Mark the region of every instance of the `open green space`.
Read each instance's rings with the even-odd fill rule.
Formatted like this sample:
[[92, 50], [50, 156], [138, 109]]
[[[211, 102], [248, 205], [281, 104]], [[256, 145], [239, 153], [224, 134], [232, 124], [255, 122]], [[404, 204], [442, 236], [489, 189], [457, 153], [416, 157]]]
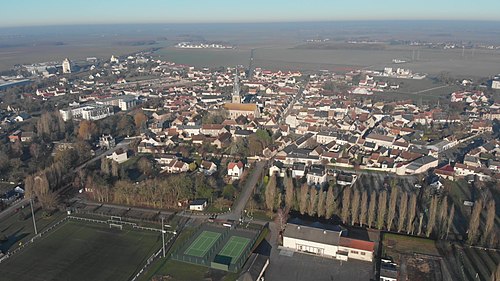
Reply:
[[192, 256], [200, 257], [204, 257], [205, 255], [209, 250], [215, 243], [219, 238], [222, 234], [210, 231], [203, 231], [189, 247], [184, 253], [184, 254]]
[[129, 280], [140, 270], [147, 260], [161, 246], [161, 236], [156, 232], [151, 232], [132, 230], [125, 226], [122, 231], [115, 228], [111, 229], [106, 225], [68, 221], [17, 254], [0, 264], [0, 279], [21, 281], [26, 280], [104, 280]]
[[[15, 250], [19, 245], [19, 243], [23, 244], [34, 236], [34, 227], [30, 208], [29, 204], [16, 211], [11, 212], [11, 214], [0, 221], [0, 235], [7, 237], [7, 241], [1, 242], [0, 245], [0, 251], [6, 253], [6, 252]], [[62, 212], [55, 212], [50, 216], [46, 216], [42, 210], [38, 208], [34, 210], [36, 222], [38, 232], [41, 232], [63, 218], [66, 215]]]
[[415, 253], [439, 256], [434, 240], [409, 236], [387, 233], [383, 235], [383, 249], [384, 253], [390, 256], [394, 256], [398, 254], [411, 254]]
[[224, 256], [231, 257], [233, 261], [237, 260], [241, 255], [249, 243], [250, 239], [242, 237], [236, 236], [232, 236], [224, 247], [219, 254], [220, 255]]

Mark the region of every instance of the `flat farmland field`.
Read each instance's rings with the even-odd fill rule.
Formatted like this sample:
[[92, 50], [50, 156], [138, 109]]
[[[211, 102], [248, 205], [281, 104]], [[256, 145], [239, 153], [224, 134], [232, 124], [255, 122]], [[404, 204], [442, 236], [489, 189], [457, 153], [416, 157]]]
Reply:
[[108, 225], [101, 225], [72, 221], [68, 221], [59, 228], [54, 230], [17, 254], [0, 264], [0, 280], [15, 280], [19, 281], [30, 280], [76, 280], [129, 280], [140, 270], [147, 260], [161, 245], [161, 236], [156, 232], [149, 232], [134, 230], [125, 227], [121, 230], [114, 228], [110, 229]]

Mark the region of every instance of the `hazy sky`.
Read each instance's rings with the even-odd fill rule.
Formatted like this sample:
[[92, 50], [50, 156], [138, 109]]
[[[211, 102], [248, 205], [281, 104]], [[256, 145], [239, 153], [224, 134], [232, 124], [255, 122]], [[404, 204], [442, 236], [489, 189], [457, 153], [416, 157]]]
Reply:
[[0, 26], [19, 26], [69, 24], [136, 23], [176, 23], [225, 22], [269, 22], [294, 21], [372, 20], [427, 19], [450, 20], [493, 20], [500, 21], [500, 0], [420, 0], [416, 1], [394, 0], [384, 0], [380, 1], [370, 0], [3, 0], [0, 4]]

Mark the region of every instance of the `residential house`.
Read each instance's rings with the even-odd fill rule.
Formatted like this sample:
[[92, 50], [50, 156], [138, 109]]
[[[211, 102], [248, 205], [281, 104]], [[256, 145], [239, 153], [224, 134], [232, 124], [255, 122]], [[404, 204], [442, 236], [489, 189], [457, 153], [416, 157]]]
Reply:
[[307, 174], [307, 183], [310, 185], [324, 186], [327, 182], [327, 174], [323, 165], [312, 165]]
[[228, 164], [227, 173], [233, 180], [239, 179], [242, 175], [244, 170], [244, 164], [240, 161], [236, 162], [232, 162]]
[[205, 174], [206, 175], [211, 175], [217, 171], [217, 165], [211, 161], [203, 160], [201, 163], [199, 170]]
[[192, 200], [189, 204], [189, 210], [194, 211], [204, 211], [207, 206], [207, 202], [208, 203], [206, 199], [195, 199], [197, 200]]
[[128, 154], [126, 150], [120, 149], [116, 151], [115, 151], [110, 155], [106, 156], [107, 159], [110, 159], [119, 163], [122, 163], [128, 160]]

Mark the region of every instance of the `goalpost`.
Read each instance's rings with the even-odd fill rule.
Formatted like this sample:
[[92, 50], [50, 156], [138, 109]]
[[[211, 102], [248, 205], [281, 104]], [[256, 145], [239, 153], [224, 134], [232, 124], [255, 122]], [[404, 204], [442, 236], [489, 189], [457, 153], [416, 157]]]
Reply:
[[111, 215], [110, 220], [115, 221], [122, 221], [122, 217], [118, 216], [112, 216]]
[[116, 228], [122, 230], [123, 230], [123, 225], [119, 224], [110, 223], [109, 225], [110, 229], [112, 228]]

